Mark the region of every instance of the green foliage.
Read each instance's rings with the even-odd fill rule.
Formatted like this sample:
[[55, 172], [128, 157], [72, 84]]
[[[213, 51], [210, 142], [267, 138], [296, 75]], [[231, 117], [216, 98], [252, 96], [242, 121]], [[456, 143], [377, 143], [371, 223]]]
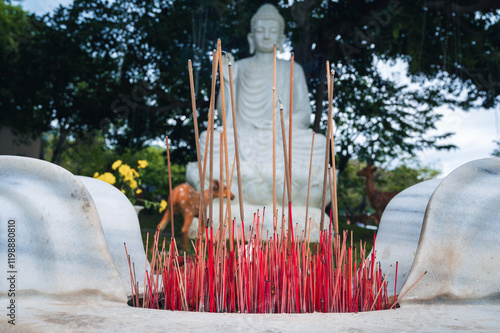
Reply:
[[[60, 165], [74, 174], [92, 177], [96, 171], [104, 170], [115, 161], [117, 156], [114, 151], [106, 147], [104, 136], [98, 131], [94, 131], [90, 133], [86, 133], [78, 139], [68, 139], [66, 145], [66, 149], [61, 155], [61, 160]], [[57, 132], [48, 132], [43, 136], [44, 146], [44, 160], [52, 160]]]
[[[343, 173], [339, 175], [338, 186], [337, 185], [339, 215], [345, 215], [351, 213], [372, 213], [373, 211], [369, 202], [366, 198], [365, 187], [366, 179], [355, 174], [367, 164], [354, 160], [349, 162], [347, 167]], [[387, 170], [379, 167], [375, 175], [375, 185], [378, 190], [389, 192], [401, 191], [420, 182], [434, 178], [439, 175], [439, 171], [434, 170], [427, 167], [423, 167], [411, 168], [405, 165], [401, 165], [391, 170]]]
[[[141, 177], [143, 185], [145, 189], [145, 199], [158, 201], [161, 197], [165, 199], [169, 196], [169, 187], [168, 168], [165, 149], [157, 146], [151, 146], [136, 152], [127, 151], [117, 156], [120, 159], [125, 163], [134, 163], [138, 160], [144, 160], [148, 161], [149, 165], [144, 171], [143, 176]], [[185, 182], [185, 166], [176, 163], [171, 165], [171, 170], [172, 188], [184, 182]]]
[[497, 147], [494, 151], [493, 150], [492, 156], [499, 157], [500, 157], [500, 142], [498, 141], [496, 141]]
[[[169, 193], [168, 170], [165, 148], [155, 146], [150, 146], [138, 151], [126, 150], [120, 153], [107, 147], [104, 137], [98, 133], [85, 135], [84, 140], [68, 140], [68, 147], [61, 156], [61, 166], [74, 174], [92, 177], [95, 172], [103, 173], [107, 171], [112, 171], [111, 166], [116, 160], [120, 160], [124, 163], [133, 167], [136, 166], [138, 160], [146, 160], [149, 164], [147, 168], [141, 170], [141, 182], [144, 189], [144, 192], [141, 198], [149, 201], [159, 202], [162, 198], [166, 199]], [[171, 167], [172, 188], [184, 182], [185, 182], [185, 165], [172, 162]], [[55, 139], [53, 134], [44, 135], [45, 159], [50, 159], [52, 154], [53, 141]]]
[[[220, 36], [224, 50], [234, 53], [237, 59], [248, 56], [247, 36], [250, 18], [263, 1], [217, 0], [172, 1], [168, 0], [150, 1], [128, 0], [104, 1], [76, 0], [71, 4], [43, 17], [27, 16], [16, 6], [0, 13], [9, 30], [24, 36], [22, 47], [16, 47], [2, 35], [0, 45], [8, 45], [0, 63], [0, 102], [1, 122], [25, 134], [37, 135], [51, 130], [51, 162], [62, 163], [64, 152], [98, 132], [108, 147], [121, 153], [138, 151], [154, 139], [170, 137], [172, 160], [180, 164], [195, 159], [194, 134], [187, 67], [187, 59], [193, 59], [195, 90], [200, 129], [206, 128], [210, 92], [211, 52]], [[466, 0], [458, 0], [452, 3], [440, 1], [415, 1], [402, 3], [394, 0], [350, 1], [302, 0], [287, 4], [275, 1], [287, 22], [286, 32], [296, 59], [304, 68], [312, 98], [315, 117], [313, 130], [324, 133], [326, 110], [326, 60], [333, 64], [337, 72], [334, 97], [338, 169], [342, 174], [351, 159], [371, 160], [382, 163], [393, 158], [413, 157], [419, 151], [430, 148], [450, 149], [454, 146], [439, 144], [449, 133], [438, 136], [429, 134], [440, 117], [435, 111], [436, 106], [447, 105], [467, 108], [476, 103], [489, 108], [496, 103], [500, 84], [494, 74], [500, 72], [498, 2], [488, 1], [473, 4]], [[403, 60], [408, 66], [411, 78], [421, 89], [400, 85], [382, 77], [377, 66], [378, 60], [389, 61]]]
[[439, 175], [439, 171], [431, 169], [427, 167], [423, 167], [418, 169], [414, 169], [409, 167], [405, 165], [401, 165], [393, 169], [388, 172], [384, 170], [377, 179], [379, 182], [380, 190], [385, 191], [400, 191], [420, 182], [434, 178]]
[[337, 189], [339, 215], [343, 215], [347, 214], [349, 210], [364, 210], [363, 201], [365, 179], [357, 176], [356, 173], [362, 168], [361, 163], [356, 160], [351, 160], [348, 164], [343, 173], [339, 174]]
[[33, 18], [34, 21], [34, 17], [29, 15], [27, 12], [23, 11], [21, 6], [17, 6], [11, 5], [3, 1], [0, 1], [0, 53], [4, 54], [18, 51], [20, 44], [24, 43], [30, 36], [33, 27], [30, 23]]

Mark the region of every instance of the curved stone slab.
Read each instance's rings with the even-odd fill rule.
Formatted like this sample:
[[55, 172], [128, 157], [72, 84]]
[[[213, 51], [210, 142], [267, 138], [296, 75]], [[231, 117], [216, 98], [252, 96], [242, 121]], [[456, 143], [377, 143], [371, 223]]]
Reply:
[[79, 176], [75, 176], [82, 182], [89, 192], [97, 208], [108, 247], [111, 255], [120, 275], [127, 294], [131, 294], [131, 287], [130, 270], [124, 247], [124, 243], [126, 243], [131, 262], [134, 262], [136, 267], [136, 278], [141, 284], [144, 279], [144, 271], [143, 267], [146, 260], [145, 252], [141, 234], [139, 222], [136, 211], [134, 207], [123, 193], [115, 187], [103, 181], [89, 177]]
[[442, 179], [436, 178], [419, 183], [408, 188], [401, 192], [390, 201], [382, 216], [376, 239], [377, 260], [381, 262], [382, 267], [386, 272], [392, 264], [392, 268], [387, 277], [388, 285], [388, 291], [391, 295], [394, 291], [396, 262], [398, 262], [398, 277], [396, 289], [396, 293], [399, 293], [407, 277], [412, 265], [416, 253], [426, 209], [427, 205], [432, 194]]
[[456, 169], [445, 178], [436, 189], [429, 202], [426, 213], [416, 256], [407, 280], [401, 291], [405, 292], [425, 271], [429, 272], [406, 295], [402, 302], [423, 301], [441, 302], [445, 300], [452, 301], [491, 298], [500, 294], [500, 281], [498, 273], [498, 260], [500, 249], [500, 158], [489, 158], [469, 162]]
[[[0, 240], [0, 256], [4, 259], [7, 266], [8, 232], [7, 225], [14, 226], [14, 234], [8, 233], [15, 242], [15, 261], [11, 267], [15, 280], [16, 297], [24, 295], [41, 294], [55, 296], [95, 296], [100, 295], [109, 300], [126, 302], [126, 294], [108, 249], [102, 229], [97, 210], [87, 190], [76, 177], [63, 168], [44, 161], [25, 157], [7, 156], [0, 156], [0, 218], [2, 229]], [[2, 278], [0, 284], [0, 291], [5, 296], [10, 286], [6, 278]]]

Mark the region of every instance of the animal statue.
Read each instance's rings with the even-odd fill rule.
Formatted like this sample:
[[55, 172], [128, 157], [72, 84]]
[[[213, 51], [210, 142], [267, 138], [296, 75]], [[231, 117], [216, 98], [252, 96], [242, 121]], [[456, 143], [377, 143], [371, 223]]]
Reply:
[[386, 192], [380, 191], [375, 188], [374, 175], [378, 168], [369, 164], [365, 167], [356, 173], [358, 174], [356, 175], [366, 177], [366, 192], [371, 205], [375, 210], [378, 221], [380, 221], [382, 214], [390, 200], [400, 192]]
[[[369, 214], [364, 213], [361, 213], [357, 214], [347, 215], [348, 221], [351, 222], [347, 224], [353, 224], [360, 223], [366, 226], [375, 224], [378, 228], [380, 222], [376, 214], [377, 213]], [[373, 220], [373, 223], [369, 222]]]
[[[171, 214], [169, 209], [173, 209], [174, 214], [177, 213], [182, 215], [184, 219], [182, 229], [182, 240], [181, 244], [184, 249], [186, 249], [188, 245], [188, 231], [194, 217], [198, 217], [201, 194], [187, 183], [183, 183], [174, 188], [169, 198], [169, 205], [157, 227], [160, 232], [163, 231], [170, 221]], [[213, 193], [213, 197], [219, 197], [219, 180], [213, 180], [210, 188], [204, 191], [205, 198], [205, 202], [209, 201], [210, 189]], [[229, 196], [231, 200], [234, 199], [234, 195], [224, 184], [223, 191], [223, 197]]]

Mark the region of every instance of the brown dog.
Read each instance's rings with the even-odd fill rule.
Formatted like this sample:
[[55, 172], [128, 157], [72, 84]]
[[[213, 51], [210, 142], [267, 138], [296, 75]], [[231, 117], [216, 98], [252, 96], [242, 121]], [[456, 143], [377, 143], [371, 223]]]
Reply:
[[[166, 210], [162, 219], [159, 223], [157, 227], [160, 231], [163, 231], [170, 221], [170, 210], [172, 207], [174, 214], [177, 213], [182, 215], [184, 219], [182, 230], [182, 245], [185, 250], [188, 245], [188, 231], [194, 217], [198, 217], [201, 194], [188, 184], [187, 183], [183, 183], [174, 188], [171, 195], [171, 202], [169, 196], [169, 205]], [[209, 201], [210, 190], [213, 190], [213, 197], [219, 197], [219, 182], [216, 180], [212, 180], [212, 186], [208, 189], [204, 191], [205, 198], [205, 202]], [[229, 196], [231, 200], [234, 199], [234, 194], [228, 190], [224, 184], [223, 191], [223, 197]]]

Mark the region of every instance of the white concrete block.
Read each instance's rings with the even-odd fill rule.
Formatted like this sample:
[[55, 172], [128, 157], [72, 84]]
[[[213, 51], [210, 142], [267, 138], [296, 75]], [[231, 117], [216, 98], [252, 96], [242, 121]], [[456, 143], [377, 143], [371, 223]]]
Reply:
[[401, 291], [405, 292], [425, 271], [429, 272], [406, 295], [402, 302], [423, 301], [441, 302], [445, 300], [469, 300], [496, 297], [500, 294], [500, 278], [498, 266], [500, 249], [500, 158], [487, 158], [466, 163], [449, 174], [439, 185], [434, 192], [428, 205], [416, 256], [407, 280]]
[[[3, 260], [6, 270], [9, 244], [15, 243], [15, 260], [9, 268], [9, 275], [15, 275], [16, 298], [24, 295], [43, 294], [53, 296], [91, 297], [101, 296], [106, 299], [126, 302], [126, 294], [108, 249], [96, 208], [88, 191], [77, 178], [63, 168], [41, 160], [23, 157], [9, 156], [0, 156], [0, 220], [3, 229], [0, 233], [0, 256]], [[5, 277], [0, 279], [0, 293], [6, 295], [11, 283]], [[1, 307], [5, 309], [6, 300], [2, 298]], [[13, 233], [8, 233], [8, 226], [13, 227]]]
[[439, 178], [429, 180], [419, 183], [408, 188], [401, 192], [390, 201], [382, 216], [376, 239], [377, 261], [380, 261], [385, 273], [392, 266], [387, 278], [388, 284], [388, 292], [392, 295], [394, 290], [396, 267], [396, 262], [398, 262], [398, 276], [396, 292], [399, 293], [407, 277], [412, 265], [416, 253], [426, 209], [431, 195], [442, 180]]
[[140, 283], [140, 288], [143, 289], [144, 273], [144, 267], [146, 259], [139, 222], [136, 211], [134, 207], [123, 193], [115, 187], [103, 181], [88, 177], [76, 176], [82, 182], [89, 192], [96, 206], [110, 253], [117, 268], [128, 296], [131, 294], [131, 285], [130, 270], [124, 247], [125, 242], [130, 256], [131, 263], [135, 263], [135, 274], [136, 278]]

